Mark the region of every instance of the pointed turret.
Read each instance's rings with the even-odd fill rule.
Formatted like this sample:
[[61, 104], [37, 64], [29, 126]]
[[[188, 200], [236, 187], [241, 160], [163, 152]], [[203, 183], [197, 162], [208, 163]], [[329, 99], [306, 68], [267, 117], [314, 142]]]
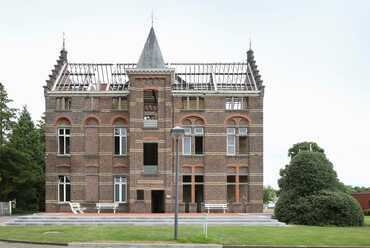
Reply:
[[253, 75], [256, 81], [257, 87], [260, 89], [262, 85], [263, 81], [262, 82], [261, 75], [259, 73], [258, 67], [255, 60], [254, 56], [254, 52], [251, 47], [251, 41], [250, 43], [250, 47], [248, 51], [247, 52], [247, 61], [250, 65], [253, 73]]
[[161, 69], [166, 68], [163, 58], [153, 27], [151, 27], [148, 37], [145, 44], [138, 62], [136, 68], [139, 69]]
[[59, 58], [57, 60], [55, 66], [54, 64], [54, 69], [52, 69], [51, 73], [48, 80], [46, 80], [47, 84], [46, 86], [49, 91], [52, 87], [59, 74], [60, 71], [65, 63], [68, 63], [67, 52], [65, 48], [65, 41], [63, 37], [63, 44], [62, 49], [60, 52]]

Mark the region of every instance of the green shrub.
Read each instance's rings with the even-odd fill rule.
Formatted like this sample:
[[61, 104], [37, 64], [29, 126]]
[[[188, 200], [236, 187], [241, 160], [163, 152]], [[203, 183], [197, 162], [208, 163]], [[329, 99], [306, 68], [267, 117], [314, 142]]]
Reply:
[[362, 212], [364, 212], [364, 215], [369, 216], [370, 216], [370, 209], [366, 209]]
[[278, 181], [281, 191], [294, 191], [297, 195], [302, 196], [313, 194], [320, 191], [329, 189], [334, 190], [338, 187], [338, 180], [336, 172], [334, 171], [332, 163], [326, 158], [325, 153], [317, 152], [302, 151], [293, 157], [288, 165], [280, 171], [281, 178]]
[[315, 225], [323, 226], [324, 225], [349, 226], [361, 226], [364, 222], [364, 218], [362, 210], [358, 202], [349, 195], [338, 191], [320, 191], [318, 193], [302, 197], [296, 197], [294, 193], [290, 192], [283, 192], [276, 205], [275, 214], [278, 220], [283, 222], [292, 224]]

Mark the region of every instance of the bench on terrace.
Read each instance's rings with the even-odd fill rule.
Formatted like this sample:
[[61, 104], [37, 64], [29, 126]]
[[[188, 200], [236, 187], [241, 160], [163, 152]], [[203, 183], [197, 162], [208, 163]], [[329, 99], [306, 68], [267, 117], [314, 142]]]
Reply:
[[205, 203], [204, 206], [205, 209], [209, 211], [207, 212], [210, 213], [210, 210], [219, 210], [219, 209], [223, 210], [223, 213], [226, 213], [226, 211], [228, 208], [227, 203]]
[[114, 214], [115, 214], [118, 209], [119, 205], [118, 201], [113, 203], [96, 203], [96, 208], [98, 212], [99, 215], [101, 211], [101, 210], [108, 209], [109, 209], [113, 210]]
[[68, 202], [69, 205], [71, 209], [72, 213], [77, 214], [82, 214], [85, 212], [83, 211], [87, 209], [86, 208], [82, 208], [80, 204], [81, 203], [73, 202]]

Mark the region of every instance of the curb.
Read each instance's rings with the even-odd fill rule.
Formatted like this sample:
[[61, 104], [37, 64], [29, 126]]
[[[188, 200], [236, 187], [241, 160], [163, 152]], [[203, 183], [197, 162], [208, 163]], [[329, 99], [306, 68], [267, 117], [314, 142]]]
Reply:
[[86, 247], [110, 247], [131, 248], [147, 248], [151, 247], [158, 248], [172, 248], [170, 247], [179, 248], [199, 248], [197, 247], [204, 248], [222, 248], [223, 246], [219, 244], [212, 244], [180, 243], [70, 243], [67, 245], [71, 246]]
[[349, 246], [344, 245], [340, 246], [340, 245], [335, 246], [327, 245], [223, 245], [223, 248], [370, 248], [370, 246], [359, 246], [347, 245]]
[[29, 244], [42, 245], [46, 245], [63, 246], [68, 246], [68, 243], [51, 242], [47, 242], [33, 241], [26, 241], [18, 240], [4, 239], [0, 239], [0, 242], [17, 243]]

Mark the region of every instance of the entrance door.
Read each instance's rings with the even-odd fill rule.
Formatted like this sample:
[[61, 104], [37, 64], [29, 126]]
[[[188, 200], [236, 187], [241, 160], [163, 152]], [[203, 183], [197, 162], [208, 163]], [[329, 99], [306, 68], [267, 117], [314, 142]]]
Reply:
[[152, 190], [151, 193], [151, 197], [152, 213], [164, 213], [165, 211], [165, 195], [163, 190]]

